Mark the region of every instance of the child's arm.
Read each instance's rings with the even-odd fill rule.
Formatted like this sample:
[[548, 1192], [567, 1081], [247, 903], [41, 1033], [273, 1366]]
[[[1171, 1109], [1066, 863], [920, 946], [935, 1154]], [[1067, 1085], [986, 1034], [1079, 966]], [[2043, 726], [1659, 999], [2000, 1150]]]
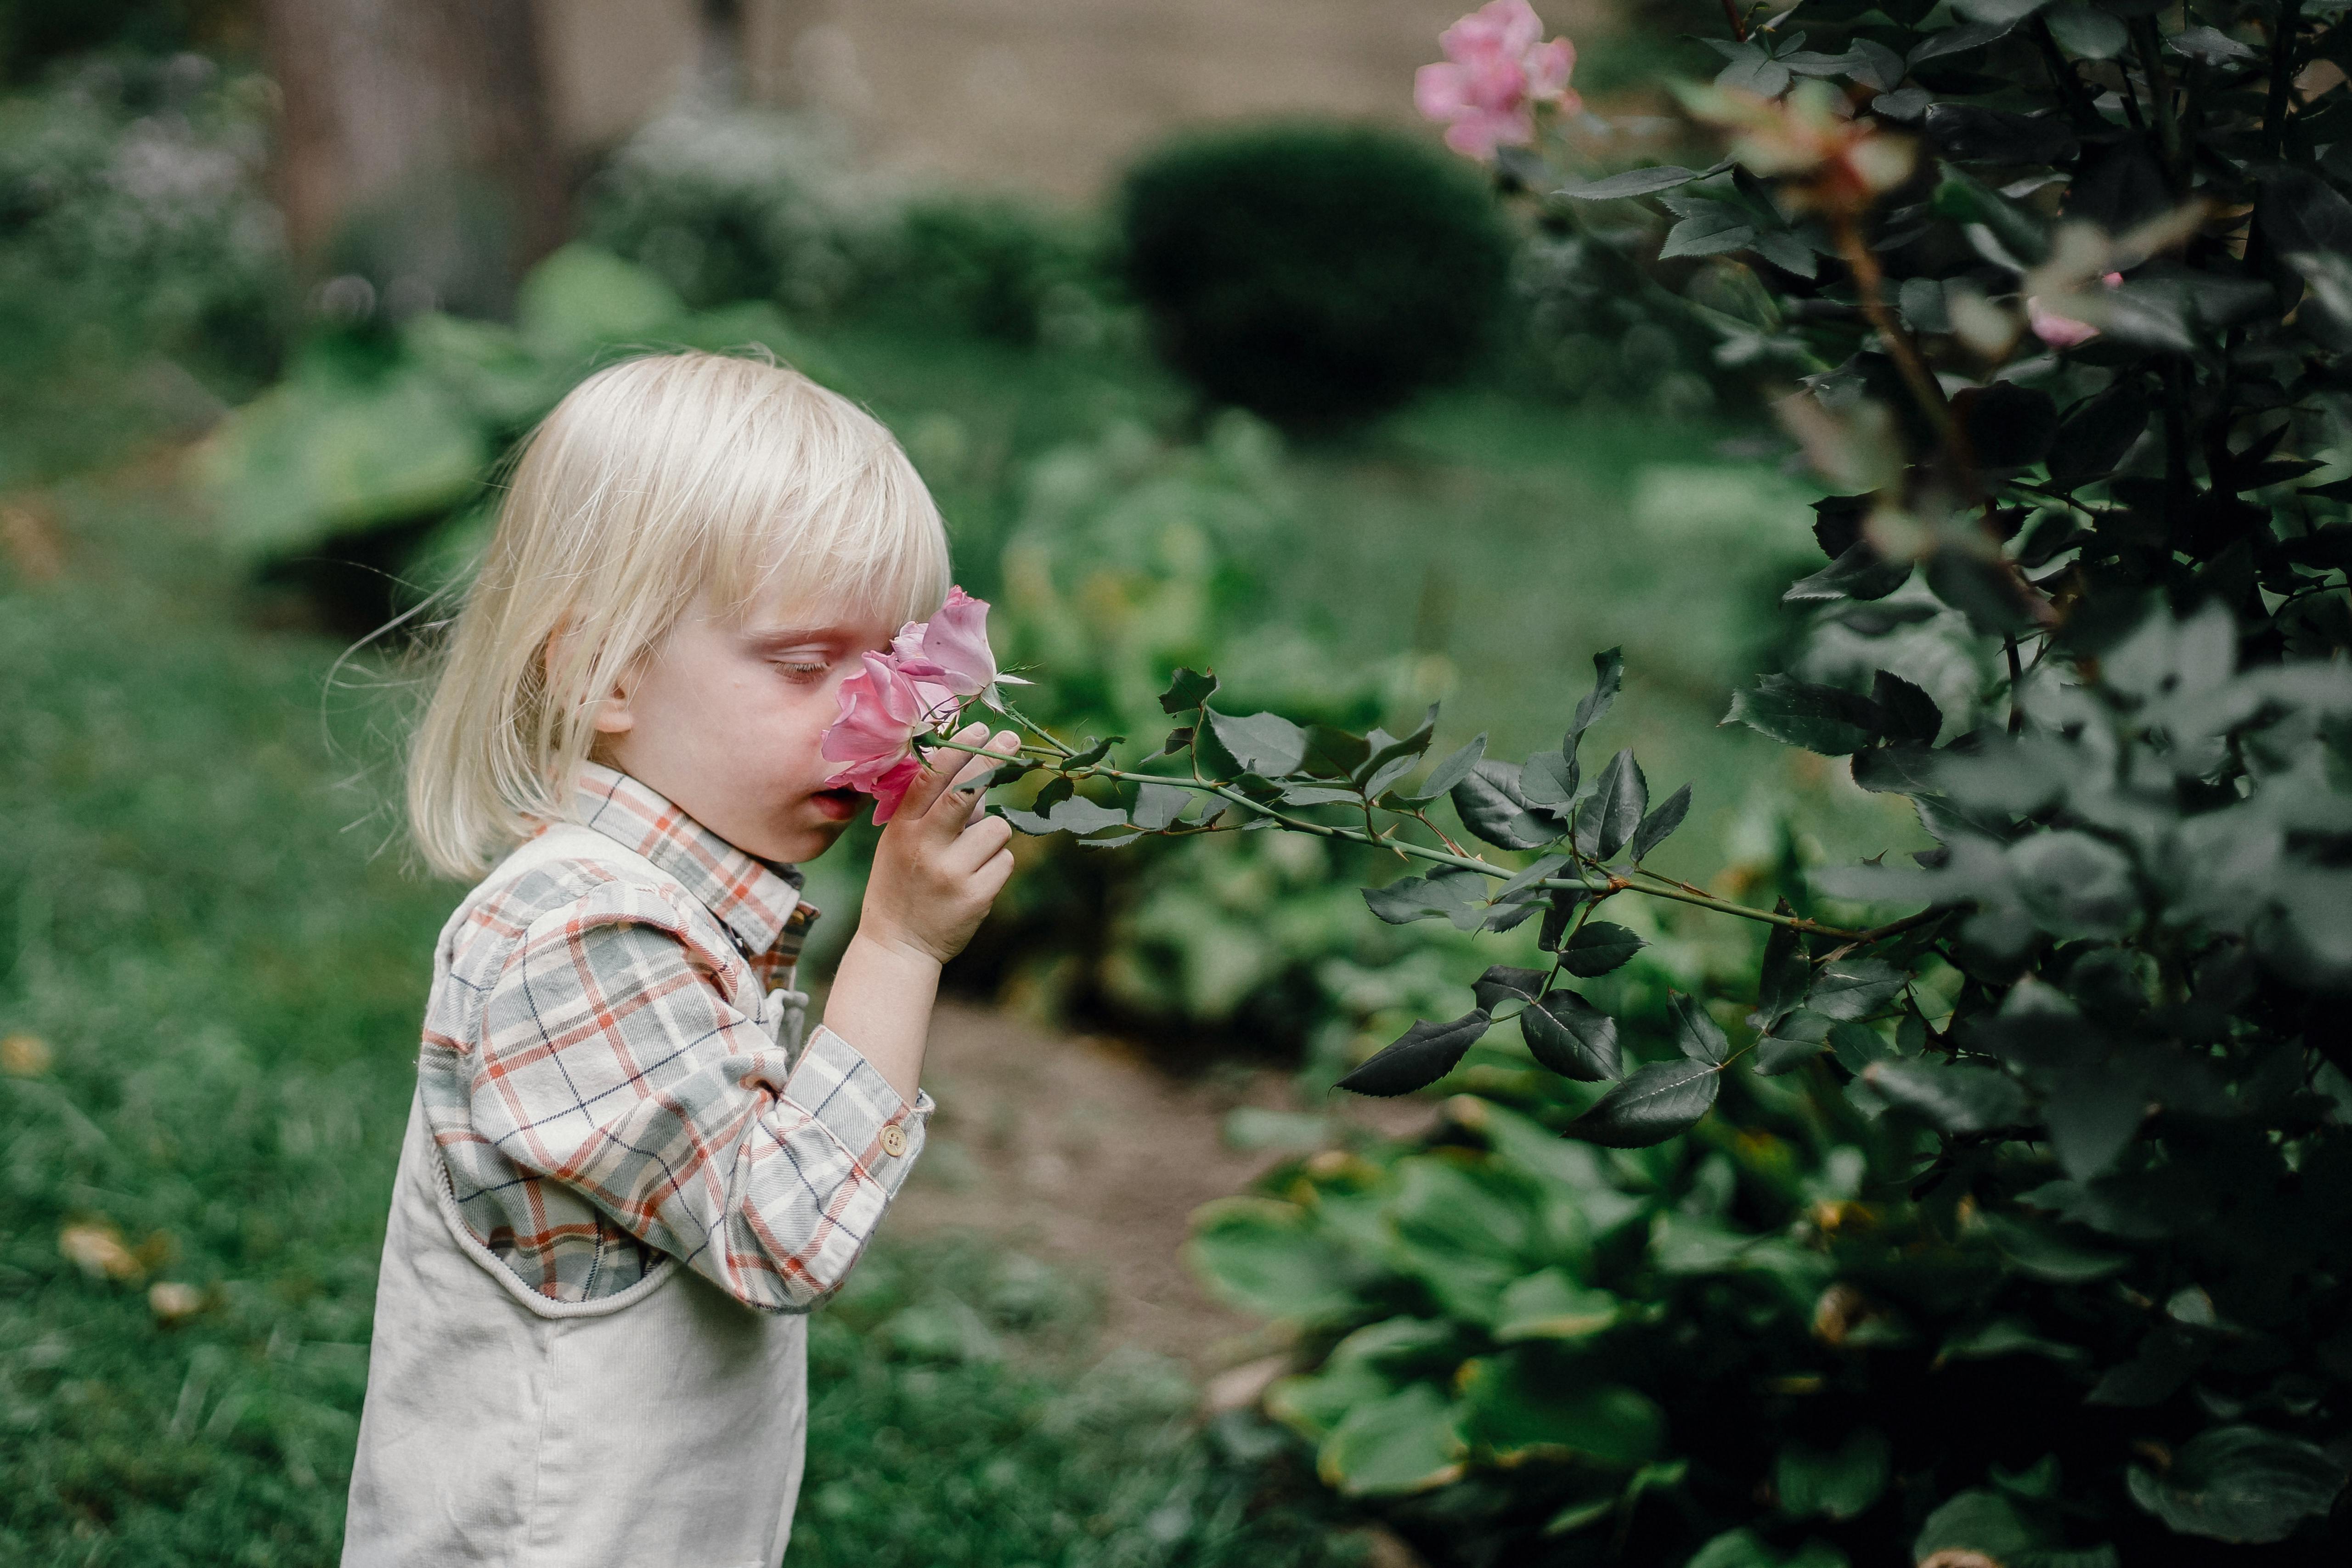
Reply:
[[[903, 1099], [915, 1100], [940, 967], [965, 945], [1011, 873], [1010, 826], [998, 816], [972, 816], [974, 798], [995, 763], [966, 752], [940, 748], [909, 791], [880, 837], [864, 900], [859, 926], [838, 966], [825, 1008], [825, 1025], [855, 1046]], [[963, 745], [978, 745], [986, 727], [974, 724], [955, 737]], [[997, 734], [991, 748], [1009, 753], [1018, 743], [1010, 731]]]

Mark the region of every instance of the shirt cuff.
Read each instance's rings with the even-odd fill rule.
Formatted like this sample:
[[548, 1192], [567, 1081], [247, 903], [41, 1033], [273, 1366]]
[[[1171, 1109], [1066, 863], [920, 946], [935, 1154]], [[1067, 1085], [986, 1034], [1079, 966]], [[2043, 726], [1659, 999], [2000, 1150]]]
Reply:
[[904, 1182], [925, 1141], [927, 1121], [936, 1104], [927, 1091], [920, 1090], [911, 1107], [852, 1045], [826, 1026], [815, 1028], [785, 1086], [785, 1095], [806, 1110], [846, 1148], [863, 1170], [893, 1194]]

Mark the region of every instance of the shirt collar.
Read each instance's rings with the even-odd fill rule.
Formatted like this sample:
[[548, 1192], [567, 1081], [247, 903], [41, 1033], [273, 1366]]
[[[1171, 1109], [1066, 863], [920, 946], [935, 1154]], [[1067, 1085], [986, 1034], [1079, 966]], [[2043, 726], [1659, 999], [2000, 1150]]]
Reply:
[[819, 912], [799, 897], [803, 875], [795, 867], [772, 865], [751, 856], [711, 833], [657, 791], [618, 771], [593, 762], [583, 763], [573, 796], [580, 822], [639, 853], [699, 900], [732, 931], [748, 954], [756, 958], [783, 946], [795, 957], [807, 927]]

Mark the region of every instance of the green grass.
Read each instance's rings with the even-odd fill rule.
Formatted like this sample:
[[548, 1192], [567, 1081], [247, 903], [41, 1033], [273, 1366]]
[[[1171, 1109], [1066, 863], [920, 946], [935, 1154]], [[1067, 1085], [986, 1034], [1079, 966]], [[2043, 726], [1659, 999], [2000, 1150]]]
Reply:
[[[138, 494], [77, 489], [63, 493], [72, 570], [55, 584], [0, 577], [0, 1037], [16, 1037], [0, 1093], [0, 1561], [10, 1564], [316, 1564], [334, 1562], [364, 1374], [374, 1276], [434, 937], [460, 889], [408, 877], [386, 845], [383, 689], [328, 689], [332, 644], [241, 626], [239, 584], [169, 506]], [[1250, 1422], [1199, 1430], [1187, 1381], [1168, 1363], [1090, 1351], [1085, 1298], [1048, 1274], [964, 1247], [892, 1247], [885, 1237], [844, 1299], [814, 1320], [809, 1468], [795, 1564], [1321, 1564], [1349, 1560], [1327, 1520], [1281, 1499], [1283, 1446]], [[123, 1278], [86, 1271], [60, 1251], [68, 1226], [121, 1238]], [[159, 1280], [200, 1290], [204, 1310], [169, 1325], [149, 1305]]]

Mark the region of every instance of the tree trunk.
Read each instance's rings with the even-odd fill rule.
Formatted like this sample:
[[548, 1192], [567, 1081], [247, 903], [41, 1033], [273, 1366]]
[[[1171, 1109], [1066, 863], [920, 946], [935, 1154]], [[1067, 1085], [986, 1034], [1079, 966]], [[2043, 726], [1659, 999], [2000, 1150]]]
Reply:
[[522, 270], [564, 238], [565, 195], [530, 0], [263, 0], [266, 51], [283, 99], [276, 177], [294, 252], [316, 271], [363, 277], [394, 311], [428, 303], [475, 313], [502, 313]]

